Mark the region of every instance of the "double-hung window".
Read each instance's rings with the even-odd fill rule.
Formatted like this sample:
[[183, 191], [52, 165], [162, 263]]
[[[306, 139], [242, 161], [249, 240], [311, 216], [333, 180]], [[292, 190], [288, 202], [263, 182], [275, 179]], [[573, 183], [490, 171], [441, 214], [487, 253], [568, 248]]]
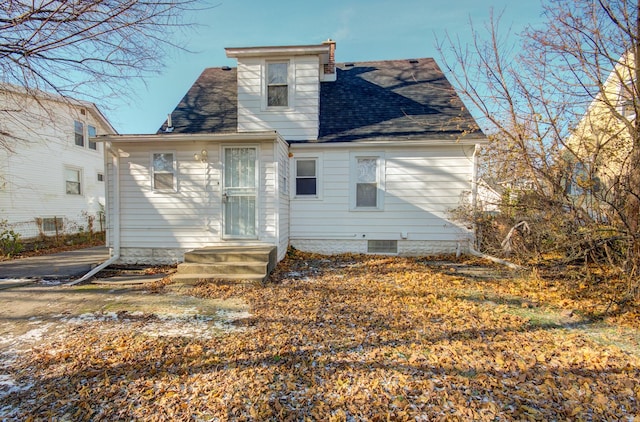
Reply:
[[288, 62], [267, 62], [266, 67], [266, 75], [267, 107], [289, 107], [289, 91]]
[[73, 195], [81, 195], [82, 191], [81, 180], [82, 174], [81, 170], [74, 168], [69, 167], [65, 167], [65, 179], [66, 193]]
[[74, 127], [75, 145], [77, 146], [84, 147], [85, 143], [84, 127], [84, 123], [83, 123], [79, 121], [74, 121]]
[[301, 158], [295, 160], [295, 196], [311, 196], [316, 197], [318, 193], [318, 176], [317, 159], [311, 158]]
[[95, 127], [91, 125], [88, 125], [87, 131], [89, 140], [88, 141], [88, 145], [89, 149], [97, 150], [97, 143], [93, 141], [91, 141], [91, 138], [95, 138], [97, 132]]
[[176, 179], [176, 170], [175, 153], [171, 152], [161, 152], [157, 153], [152, 153], [152, 189], [155, 191], [175, 191], [177, 186]]
[[351, 193], [351, 209], [358, 210], [382, 210], [384, 197], [384, 158], [380, 155], [369, 155], [367, 156], [352, 156], [351, 170], [352, 174], [351, 178], [352, 182]]

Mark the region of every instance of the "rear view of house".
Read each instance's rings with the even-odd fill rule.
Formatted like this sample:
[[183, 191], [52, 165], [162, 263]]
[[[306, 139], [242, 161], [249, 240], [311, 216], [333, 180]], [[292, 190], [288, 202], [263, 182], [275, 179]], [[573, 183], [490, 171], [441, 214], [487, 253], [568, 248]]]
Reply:
[[86, 230], [89, 217], [97, 218], [104, 212], [105, 196], [103, 145], [91, 139], [97, 135], [116, 134], [115, 130], [94, 104], [37, 91], [27, 91], [19, 87], [3, 85], [0, 89], [1, 138], [4, 146], [0, 148], [0, 221], [23, 238], [28, 238], [59, 233], [75, 233], [81, 230]]
[[206, 68], [155, 135], [101, 136], [106, 144], [110, 224], [109, 243], [121, 262], [182, 262], [185, 251], [212, 246], [274, 246], [278, 260], [283, 258], [289, 244], [306, 252], [337, 253], [437, 254], [465, 250], [474, 233], [448, 219], [448, 212], [473, 190], [476, 146], [486, 139], [433, 59], [421, 59], [342, 63], [335, 63], [335, 41], [315, 45], [227, 48], [227, 56], [237, 59], [237, 67]]

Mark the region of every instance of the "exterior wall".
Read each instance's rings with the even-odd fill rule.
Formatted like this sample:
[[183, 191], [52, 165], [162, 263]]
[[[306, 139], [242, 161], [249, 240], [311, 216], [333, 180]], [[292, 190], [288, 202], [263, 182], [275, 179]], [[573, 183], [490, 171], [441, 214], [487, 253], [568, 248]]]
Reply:
[[[200, 247], [220, 245], [276, 244], [278, 234], [276, 230], [278, 205], [275, 177], [278, 168], [274, 162], [274, 142], [236, 144], [240, 146], [257, 146], [259, 157], [259, 190], [257, 207], [258, 223], [258, 240], [222, 240], [222, 148], [224, 144], [217, 142], [174, 142], [166, 141], [152, 146], [148, 144], [119, 143], [115, 149], [122, 151], [119, 161], [119, 189], [120, 263], [174, 263], [183, 260], [183, 252]], [[176, 155], [177, 171], [177, 192], [154, 192], [151, 185], [151, 156], [152, 152], [172, 152]], [[209, 157], [205, 163], [194, 159], [194, 154], [206, 149]], [[113, 245], [114, 219], [109, 219], [109, 239]], [[110, 198], [110, 204], [116, 203]]]
[[287, 140], [302, 140], [317, 139], [318, 135], [319, 97], [319, 67], [319, 60], [317, 56], [297, 56], [283, 59], [289, 60], [290, 83], [288, 87], [291, 91], [289, 108], [266, 108], [265, 80], [265, 60], [257, 58], [238, 59], [238, 132], [248, 131], [275, 130]]
[[[428, 254], [455, 251], [459, 242], [464, 247], [472, 236], [471, 232], [448, 219], [448, 212], [459, 205], [471, 188], [473, 165], [473, 146], [393, 147], [371, 149], [297, 148], [294, 144], [291, 148], [294, 157], [319, 157], [319, 190], [317, 198], [295, 197], [295, 179], [292, 183], [290, 236], [292, 246], [306, 250], [325, 253], [352, 252], [366, 252], [366, 240], [398, 240], [398, 254]], [[382, 192], [384, 199], [379, 210], [353, 210], [352, 203], [354, 176], [351, 162], [355, 156], [382, 156], [384, 178]], [[295, 178], [292, 158], [292, 179]]]
[[[111, 129], [93, 114], [93, 110], [51, 99], [40, 99], [37, 103], [33, 98], [15, 93], [1, 92], [0, 97], [0, 109], [14, 111], [1, 113], [3, 129], [19, 139], [8, 139], [13, 152], [0, 148], [0, 221], [4, 220], [25, 238], [38, 236], [39, 230], [34, 219], [56, 217], [65, 219], [65, 230], [75, 232], [81, 228], [86, 229], [87, 215], [96, 215], [104, 210], [105, 198], [104, 181], [98, 181], [98, 172], [105, 177], [103, 163], [103, 146], [99, 142], [95, 150], [87, 148], [89, 139], [85, 138], [85, 147], [75, 146], [74, 120], [83, 122], [86, 136], [87, 125], [95, 126], [98, 134], [113, 133]], [[80, 170], [81, 195], [66, 194], [65, 167]]]
[[278, 214], [278, 233], [279, 237], [278, 244], [278, 261], [282, 260], [285, 256], [289, 245], [290, 205], [290, 192], [289, 185], [290, 181], [289, 154], [287, 143], [281, 142], [276, 147], [278, 162], [279, 183], [278, 188], [279, 207]]
[[[445, 241], [420, 241], [398, 240], [398, 255], [405, 256], [423, 256], [445, 254], [450, 254], [468, 251], [468, 242], [462, 239], [458, 241], [449, 240]], [[367, 254], [367, 240], [292, 240], [290, 245], [302, 251], [328, 255], [347, 253]]]

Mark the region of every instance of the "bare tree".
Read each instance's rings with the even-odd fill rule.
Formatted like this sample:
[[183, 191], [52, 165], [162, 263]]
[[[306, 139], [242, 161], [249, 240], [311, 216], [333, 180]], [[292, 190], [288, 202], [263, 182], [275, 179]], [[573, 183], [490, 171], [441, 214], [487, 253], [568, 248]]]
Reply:
[[[630, 280], [636, 279], [640, 264], [640, 122], [640, 68], [635, 64], [640, 54], [640, 0], [592, 0], [581, 2], [570, 0], [547, 0], [543, 5], [545, 24], [527, 29], [512, 42], [500, 33], [500, 16], [492, 16], [484, 31], [479, 31], [472, 25], [474, 43], [466, 46], [449, 37], [438, 48], [456, 86], [482, 118], [482, 124], [493, 141], [488, 150], [491, 167], [487, 169], [498, 179], [509, 178], [529, 181], [532, 187], [526, 193], [528, 211], [560, 219], [551, 237], [564, 233], [564, 251], [592, 258], [597, 255], [627, 272]], [[640, 282], [631, 287], [637, 291]]]
[[[129, 80], [160, 70], [167, 50], [175, 47], [182, 48], [183, 43], [175, 38], [186, 27], [192, 27], [183, 22], [186, 12], [203, 7], [206, 0], [178, 0], [156, 1], [124, 0], [4, 0], [0, 6], [0, 83], [20, 86], [28, 91], [40, 90], [66, 96], [78, 96], [85, 99], [102, 101], [106, 98], [127, 95]], [[0, 136], [8, 137], [10, 133], [3, 133], [0, 125]]]

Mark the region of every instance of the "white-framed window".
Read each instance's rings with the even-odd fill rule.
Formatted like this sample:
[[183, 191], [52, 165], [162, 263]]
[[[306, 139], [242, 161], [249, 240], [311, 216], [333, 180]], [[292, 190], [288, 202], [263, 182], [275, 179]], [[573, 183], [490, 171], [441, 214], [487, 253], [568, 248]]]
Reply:
[[75, 145], [78, 146], [83, 147], [85, 146], [85, 142], [84, 123], [76, 120], [74, 120], [74, 133]]
[[266, 63], [266, 79], [265, 83], [266, 87], [266, 104], [267, 108], [276, 107], [290, 107], [290, 94], [289, 61], [271, 61]]
[[318, 162], [317, 158], [295, 158], [295, 196], [298, 197], [302, 196], [313, 197], [317, 197], [318, 193]]
[[104, 174], [100, 172], [98, 172], [97, 175], [97, 181], [100, 182], [104, 182]]
[[88, 144], [88, 148], [93, 150], [97, 150], [97, 143], [93, 141], [90, 139], [95, 137], [97, 132], [95, 127], [91, 125], [87, 125]]
[[78, 168], [72, 167], [65, 167], [64, 172], [66, 193], [72, 195], [82, 195], [82, 170]]
[[385, 160], [381, 153], [372, 153], [367, 155], [351, 154], [351, 167], [350, 206], [351, 210], [383, 210], [384, 206], [384, 176]]
[[41, 227], [42, 231], [46, 233], [59, 232], [63, 232], [64, 228], [64, 217], [43, 217], [40, 219]]
[[151, 176], [152, 190], [160, 192], [172, 192], [177, 190], [177, 182], [176, 171], [177, 165], [175, 152], [153, 152], [151, 155]]

